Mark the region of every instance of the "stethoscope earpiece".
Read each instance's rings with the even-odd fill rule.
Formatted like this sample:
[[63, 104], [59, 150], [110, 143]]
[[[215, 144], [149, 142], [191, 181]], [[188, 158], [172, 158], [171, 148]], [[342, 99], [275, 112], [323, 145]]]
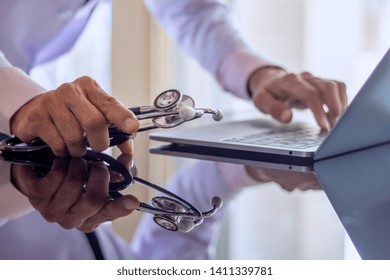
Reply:
[[216, 121], [221, 121], [223, 118], [223, 111], [219, 109], [216, 109], [214, 114], [212, 114], [213, 119]]
[[223, 205], [223, 201], [220, 197], [216, 196], [214, 196], [213, 198], [212, 196], [211, 202], [211, 206], [217, 209], [220, 209]]

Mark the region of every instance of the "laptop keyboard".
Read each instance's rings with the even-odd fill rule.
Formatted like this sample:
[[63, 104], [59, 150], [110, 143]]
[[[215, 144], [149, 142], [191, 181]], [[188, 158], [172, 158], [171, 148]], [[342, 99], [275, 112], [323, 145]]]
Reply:
[[235, 143], [244, 143], [253, 145], [266, 146], [271, 146], [285, 148], [305, 149], [318, 146], [323, 140], [327, 133], [322, 133], [318, 130], [313, 130], [313, 128], [307, 127], [292, 131], [270, 131], [258, 133], [255, 133], [243, 136], [222, 139], [222, 141], [230, 142]]

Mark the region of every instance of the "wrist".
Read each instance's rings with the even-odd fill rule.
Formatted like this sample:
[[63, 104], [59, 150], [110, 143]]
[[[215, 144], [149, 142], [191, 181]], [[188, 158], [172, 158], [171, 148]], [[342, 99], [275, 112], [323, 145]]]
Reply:
[[273, 65], [269, 65], [258, 68], [251, 73], [247, 81], [247, 93], [250, 98], [252, 98], [254, 94], [262, 88], [266, 86], [271, 80], [282, 77], [288, 73], [287, 70], [279, 66]]

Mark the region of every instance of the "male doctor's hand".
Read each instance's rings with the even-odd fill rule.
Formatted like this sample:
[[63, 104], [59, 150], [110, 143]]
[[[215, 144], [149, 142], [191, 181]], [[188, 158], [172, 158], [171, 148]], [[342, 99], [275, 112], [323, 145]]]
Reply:
[[[48, 144], [56, 156], [62, 157], [70, 155], [74, 157], [80, 157], [86, 153], [87, 143], [93, 150], [99, 152], [109, 148], [108, 124], [112, 124], [127, 133], [133, 133], [137, 131], [139, 127], [138, 121], [132, 112], [122, 105], [119, 101], [105, 93], [94, 80], [88, 77], [81, 77], [73, 82], [64, 84], [54, 90], [39, 95], [31, 100], [23, 106], [16, 112], [11, 120], [11, 132], [23, 142], [28, 143], [38, 137]], [[128, 147], [124, 144], [121, 145], [125, 153]]]
[[252, 99], [256, 107], [264, 113], [269, 114], [275, 119], [284, 123], [290, 122], [292, 118], [292, 108], [303, 109], [310, 109], [322, 130], [329, 131], [335, 124], [340, 115], [341, 115], [348, 104], [345, 84], [337, 81], [318, 78], [307, 72], [299, 74], [289, 73], [284, 69], [277, 67], [268, 67], [266, 66], [253, 72], [248, 81], [248, 88], [252, 95]]

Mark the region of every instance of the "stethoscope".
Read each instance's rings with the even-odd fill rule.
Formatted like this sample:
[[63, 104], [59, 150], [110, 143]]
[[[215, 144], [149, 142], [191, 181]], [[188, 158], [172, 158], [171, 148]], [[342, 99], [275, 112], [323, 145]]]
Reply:
[[[218, 209], [222, 207], [223, 202], [221, 198], [217, 196], [213, 197], [210, 202], [212, 209], [206, 212], [202, 212], [188, 201], [173, 193], [161, 187], [134, 175], [120, 162], [109, 155], [104, 153], [95, 152], [91, 150], [87, 150], [86, 154], [82, 158], [88, 161], [97, 162], [99, 161], [104, 163], [112, 174], [117, 174], [116, 178], [123, 178], [109, 183], [109, 195], [111, 199], [116, 199], [122, 196], [121, 191], [136, 183], [153, 189], [162, 195], [153, 197], [150, 204], [141, 201], [137, 210], [146, 213], [153, 214], [153, 219], [158, 225], [167, 230], [172, 231], [188, 232], [196, 226], [201, 224], [204, 218], [210, 217], [216, 213]], [[0, 158], [13, 164], [22, 164], [31, 166], [39, 175], [46, 176], [51, 169], [52, 163], [55, 157], [54, 155], [36, 153], [19, 153], [4, 151], [0, 154]]]
[[[104, 162], [111, 172], [115, 172], [121, 175], [123, 180], [116, 182], [110, 182], [109, 187], [109, 195], [113, 199], [123, 196], [120, 192], [135, 183], [151, 188], [161, 193], [163, 195], [152, 198], [151, 204], [141, 202], [137, 210], [143, 212], [153, 214], [153, 220], [160, 226], [165, 229], [172, 231], [188, 232], [198, 225], [202, 223], [204, 218], [214, 215], [222, 206], [223, 202], [221, 198], [217, 196], [213, 197], [210, 202], [212, 208], [208, 211], [202, 212], [197, 208], [186, 200], [171, 192], [148, 181], [133, 175], [124, 165], [107, 154], [95, 152], [88, 149], [83, 158], [90, 161], [100, 161]], [[215, 109], [195, 109], [195, 103], [189, 96], [183, 95], [177, 90], [167, 90], [158, 95], [154, 102], [154, 106], [146, 106], [130, 108], [139, 119], [151, 119], [153, 123], [139, 130], [143, 131], [155, 128], [168, 128], [177, 126], [187, 121], [201, 117], [206, 113], [212, 114], [214, 119], [218, 121], [223, 117], [222, 111]], [[42, 140], [38, 139], [29, 144], [25, 144], [15, 137], [3, 140], [0, 144], [1, 157], [5, 160], [17, 164], [24, 164], [32, 166], [35, 170], [44, 176], [50, 170], [52, 161], [54, 157], [50, 149]], [[110, 146], [116, 145], [129, 139], [131, 135], [126, 134], [115, 128], [110, 131]]]
[[[138, 131], [140, 132], [158, 128], [172, 128], [187, 122], [201, 117], [205, 114], [211, 114], [215, 121], [220, 121], [223, 117], [223, 113], [220, 109], [200, 108], [195, 108], [195, 102], [190, 96], [181, 94], [180, 90], [170, 89], [159, 94], [155, 99], [152, 106], [141, 106], [128, 108], [132, 111], [139, 121], [147, 120], [151, 120], [151, 124], [141, 126]], [[38, 138], [33, 140], [28, 144], [21, 143], [20, 139], [14, 138], [10, 138], [0, 143], [0, 151], [7, 151], [21, 153], [29, 153], [37, 151], [46, 151], [50, 152], [50, 149], [45, 142]], [[109, 127], [110, 146], [115, 146], [128, 140], [133, 135], [128, 134], [113, 126]]]
[[210, 201], [211, 209], [205, 212], [201, 212], [198, 208], [186, 200], [175, 194], [157, 185], [134, 175], [122, 164], [108, 155], [103, 153], [99, 153], [88, 150], [85, 159], [102, 161], [112, 170], [122, 175], [124, 179], [120, 182], [116, 182], [110, 183], [109, 193], [110, 197], [114, 199], [123, 196], [120, 192], [135, 183], [137, 183], [150, 188], [160, 193], [162, 195], [151, 198], [151, 205], [141, 201], [137, 210], [146, 213], [154, 214], [153, 219], [156, 224], [167, 230], [172, 231], [189, 232], [196, 226], [201, 224], [205, 218], [212, 216], [222, 207], [223, 201], [220, 197], [214, 196]]
[[152, 106], [145, 106], [128, 108], [136, 115], [138, 120], [142, 120], [151, 119], [152, 124], [140, 127], [139, 131], [143, 131], [158, 128], [171, 128], [179, 125], [187, 121], [193, 120], [201, 117], [205, 114], [212, 114], [214, 120], [219, 121], [223, 118], [223, 114], [221, 110], [217, 109], [195, 108], [195, 102], [190, 96], [181, 94], [181, 92], [175, 89], [170, 89], [161, 93], [156, 97]]

